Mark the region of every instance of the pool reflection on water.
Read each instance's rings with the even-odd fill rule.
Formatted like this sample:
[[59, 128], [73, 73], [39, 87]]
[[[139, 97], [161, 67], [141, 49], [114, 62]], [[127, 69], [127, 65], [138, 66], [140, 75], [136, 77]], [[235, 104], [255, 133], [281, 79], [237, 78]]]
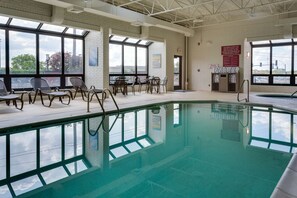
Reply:
[[157, 106], [122, 112], [118, 114], [86, 118], [58, 124], [51, 123], [47, 126], [41, 127], [30, 126], [30, 130], [26, 130], [27, 126], [21, 127], [19, 132], [14, 129], [1, 131], [0, 142], [0, 197], [13, 197], [18, 196], [31, 197], [157, 197], [169, 196], [174, 197], [235, 197], [269, 197], [297, 147], [297, 115], [292, 113], [268, 107], [247, 106], [225, 103], [167, 103], [158, 106], [158, 112], [154, 111]]

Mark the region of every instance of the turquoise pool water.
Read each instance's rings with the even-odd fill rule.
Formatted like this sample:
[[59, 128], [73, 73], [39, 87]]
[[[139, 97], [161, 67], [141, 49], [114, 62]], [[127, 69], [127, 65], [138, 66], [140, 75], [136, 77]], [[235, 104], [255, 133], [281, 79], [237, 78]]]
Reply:
[[271, 194], [297, 147], [297, 114], [269, 107], [247, 106], [225, 103], [166, 103], [145, 108], [135, 109], [111, 115], [92, 117], [86, 117], [65, 122], [59, 121], [51, 122], [41, 127], [33, 125], [0, 130], [0, 197], [89, 197], [221, 197], [270, 197]]

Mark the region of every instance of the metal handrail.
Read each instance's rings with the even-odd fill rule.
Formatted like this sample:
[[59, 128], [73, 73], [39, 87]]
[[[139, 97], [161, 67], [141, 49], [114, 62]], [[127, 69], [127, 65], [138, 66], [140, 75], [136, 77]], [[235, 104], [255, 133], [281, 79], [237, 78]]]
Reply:
[[117, 109], [118, 112], [119, 110], [119, 109], [118, 105], [115, 100], [113, 96], [111, 91], [107, 88], [105, 88], [102, 92], [102, 100], [103, 98], [102, 102], [101, 102], [99, 97], [95, 90], [92, 90], [88, 92], [87, 105], [87, 112], [90, 112], [90, 95], [92, 92], [92, 96], [95, 95], [103, 112], [105, 115], [105, 110], [103, 105], [104, 99], [105, 97], [106, 99], [106, 92], [110, 92], [109, 93]]
[[97, 128], [95, 131], [95, 133], [91, 133], [90, 128], [89, 129], [90, 125], [90, 117], [88, 120], [88, 132], [91, 136], [95, 136], [98, 132], [101, 127], [102, 127], [103, 131], [107, 133], [109, 133], [111, 131], [115, 124], [120, 114], [119, 113], [118, 111], [116, 117], [114, 120], [110, 128], [109, 127], [107, 131], [105, 128], [105, 125], [103, 124], [106, 117], [105, 113], [104, 115], [103, 113], [102, 119]]
[[293, 97], [297, 92], [296, 90], [295, 92], [291, 94], [291, 97]]
[[[238, 91], [237, 96], [237, 101], [240, 102], [242, 101], [249, 102], [249, 80], [246, 79], [245, 81], [244, 79]], [[240, 89], [241, 91], [243, 87], [245, 82], [247, 82], [247, 97], [243, 99], [239, 99]]]

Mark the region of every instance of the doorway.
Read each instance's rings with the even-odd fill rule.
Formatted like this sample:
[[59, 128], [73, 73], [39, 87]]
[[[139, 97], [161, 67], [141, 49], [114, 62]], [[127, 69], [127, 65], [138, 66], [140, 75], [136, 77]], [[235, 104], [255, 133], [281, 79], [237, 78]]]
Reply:
[[182, 77], [182, 56], [179, 56], [175, 55], [174, 58], [174, 90], [179, 90], [183, 87], [181, 85], [182, 81], [181, 83]]

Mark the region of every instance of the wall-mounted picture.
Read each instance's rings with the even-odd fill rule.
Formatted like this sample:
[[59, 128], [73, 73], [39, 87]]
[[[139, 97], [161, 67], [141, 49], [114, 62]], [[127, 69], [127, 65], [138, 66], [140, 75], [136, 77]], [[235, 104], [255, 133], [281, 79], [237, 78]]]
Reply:
[[91, 47], [89, 53], [89, 66], [98, 66], [98, 47]]
[[161, 54], [153, 54], [152, 57], [152, 66], [155, 68], [161, 68]]
[[155, 130], [161, 130], [161, 116], [153, 115], [152, 120], [152, 128]]

